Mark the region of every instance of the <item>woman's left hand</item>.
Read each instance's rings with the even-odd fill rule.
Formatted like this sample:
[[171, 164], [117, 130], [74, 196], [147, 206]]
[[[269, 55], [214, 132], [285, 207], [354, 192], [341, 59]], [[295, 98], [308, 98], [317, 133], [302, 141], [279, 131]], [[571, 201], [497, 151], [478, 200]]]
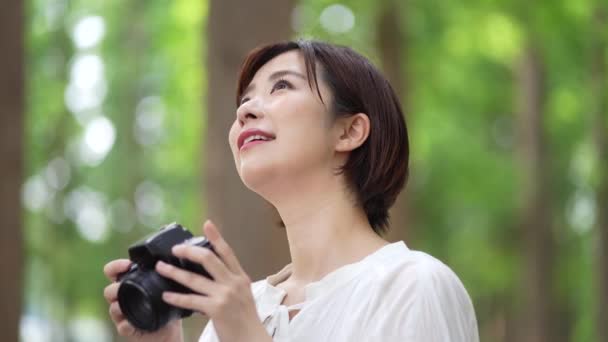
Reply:
[[226, 243], [213, 223], [208, 220], [203, 227], [205, 237], [210, 241], [219, 257], [207, 248], [182, 244], [173, 247], [172, 252], [177, 257], [186, 259], [201, 264], [214, 279], [209, 279], [201, 275], [181, 269], [160, 261], [156, 264], [156, 270], [163, 276], [171, 279], [191, 289], [195, 294], [187, 294], [165, 291], [162, 299], [169, 304], [178, 307], [192, 310], [207, 315], [212, 321], [217, 334], [222, 342], [253, 341], [272, 341], [259, 319], [251, 289], [251, 280], [242, 268], [230, 246]]

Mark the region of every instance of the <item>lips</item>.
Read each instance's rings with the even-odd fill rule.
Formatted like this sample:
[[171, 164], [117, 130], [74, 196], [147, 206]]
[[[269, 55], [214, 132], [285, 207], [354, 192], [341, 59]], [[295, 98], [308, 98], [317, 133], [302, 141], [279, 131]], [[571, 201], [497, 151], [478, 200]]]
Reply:
[[[263, 141], [270, 141], [275, 139], [274, 135], [270, 133], [256, 128], [251, 128], [253, 129], [248, 129], [242, 132], [239, 136], [237, 140], [237, 144], [239, 151], [243, 146], [244, 144], [246, 139], [252, 136], [256, 136], [256, 135], [264, 137], [266, 140]], [[259, 141], [262, 142], [259, 140], [253, 140], [252, 142], [248, 142], [248, 144]]]

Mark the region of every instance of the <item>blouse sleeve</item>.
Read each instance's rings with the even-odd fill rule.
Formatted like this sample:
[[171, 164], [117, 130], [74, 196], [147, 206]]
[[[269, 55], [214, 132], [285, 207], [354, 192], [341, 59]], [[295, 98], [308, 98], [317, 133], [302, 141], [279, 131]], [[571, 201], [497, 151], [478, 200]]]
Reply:
[[376, 302], [381, 305], [375, 307], [376, 324], [371, 330], [385, 342], [479, 342], [477, 324], [474, 310], [470, 297], [459, 279], [450, 268], [436, 259], [421, 252], [421, 257], [415, 263], [407, 264], [403, 268], [396, 270], [383, 281], [379, 292], [383, 298]]

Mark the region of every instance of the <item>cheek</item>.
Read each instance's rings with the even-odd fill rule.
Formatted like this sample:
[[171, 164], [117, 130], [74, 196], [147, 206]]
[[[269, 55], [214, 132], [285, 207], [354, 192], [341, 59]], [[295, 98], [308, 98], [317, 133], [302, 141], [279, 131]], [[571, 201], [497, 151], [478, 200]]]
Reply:
[[237, 154], [236, 153], [236, 145], [237, 135], [238, 129], [236, 121], [235, 121], [231, 127], [228, 134], [228, 141], [230, 148], [232, 152], [236, 159]]
[[282, 144], [281, 148], [284, 152], [285, 157], [298, 163], [309, 163], [315, 160], [325, 160], [329, 157], [330, 151], [330, 139], [329, 132], [321, 118], [316, 116], [313, 118], [312, 115], [304, 119], [301, 117], [284, 124], [285, 129], [282, 132]]
[[286, 127], [288, 127], [292, 134], [302, 140], [312, 140], [311, 142], [317, 145], [321, 142], [325, 143], [328, 132], [327, 115], [324, 108], [315, 104], [311, 99], [306, 99], [306, 101], [297, 102], [292, 105], [290, 110], [281, 118], [282, 124]]

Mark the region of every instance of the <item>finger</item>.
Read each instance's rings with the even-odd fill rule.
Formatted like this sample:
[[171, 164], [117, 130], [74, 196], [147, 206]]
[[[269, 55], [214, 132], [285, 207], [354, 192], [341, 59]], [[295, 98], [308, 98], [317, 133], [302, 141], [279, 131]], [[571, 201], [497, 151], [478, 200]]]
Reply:
[[218, 229], [215, 225], [211, 220], [208, 220], [204, 223], [203, 228], [205, 237], [210, 241], [213, 246], [215, 250], [219, 255], [222, 260], [231, 271], [235, 273], [245, 273], [232, 249], [223, 238], [220, 233]]
[[104, 266], [104, 273], [109, 280], [114, 281], [119, 274], [124, 272], [128, 270], [131, 263], [131, 261], [127, 259], [119, 259], [111, 261]]
[[104, 296], [107, 302], [111, 304], [111, 303], [116, 301], [117, 299], [117, 295], [118, 289], [120, 285], [119, 283], [112, 283], [104, 288]]
[[183, 244], [173, 246], [172, 250], [173, 254], [179, 258], [184, 258], [203, 266], [208, 273], [213, 277], [215, 281], [224, 282], [229, 278], [231, 272], [218, 256], [208, 249], [203, 247]]
[[121, 322], [116, 324], [119, 335], [124, 336], [130, 336], [134, 334], [135, 333], [135, 329], [128, 321], [124, 320]]
[[173, 280], [183, 285], [197, 293], [209, 295], [217, 292], [217, 284], [213, 281], [201, 275], [188, 271], [179, 268], [160, 261], [156, 265], [156, 270], [160, 275]]
[[167, 303], [174, 306], [195, 311], [207, 316], [210, 309], [211, 302], [212, 298], [194, 294], [184, 294], [173, 292], [167, 291], [163, 292], [162, 299]]
[[109, 311], [112, 321], [117, 324], [122, 322], [121, 321], [125, 319], [124, 315], [121, 310], [119, 305], [118, 302], [115, 302], [110, 305]]

